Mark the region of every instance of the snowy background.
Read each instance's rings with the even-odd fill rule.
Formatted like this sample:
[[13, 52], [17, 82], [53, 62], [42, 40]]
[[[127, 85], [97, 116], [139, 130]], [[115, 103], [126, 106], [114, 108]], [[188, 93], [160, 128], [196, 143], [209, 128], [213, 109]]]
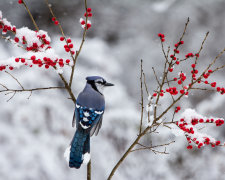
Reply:
[[[140, 116], [139, 110], [140, 93], [139, 85], [140, 59], [143, 59], [148, 85], [152, 92], [156, 84], [151, 68], [155, 66], [158, 73], [162, 70], [163, 57], [157, 35], [160, 31], [166, 35], [166, 44], [173, 44], [177, 42], [188, 16], [191, 21], [186, 35], [183, 54], [197, 50], [206, 32], [211, 31], [200, 60], [203, 68], [224, 48], [225, 32], [225, 1], [219, 0], [118, 0], [111, 1], [106, 0], [87, 1], [93, 11], [92, 28], [88, 32], [85, 44], [76, 66], [73, 89], [76, 95], [82, 90], [85, 84], [85, 77], [89, 75], [101, 75], [116, 86], [105, 90], [106, 108], [102, 129], [97, 137], [93, 137], [91, 141], [92, 169], [93, 179], [102, 180], [107, 178], [111, 170], [132, 141], [136, 138]], [[34, 92], [28, 101], [29, 93], [18, 93], [10, 102], [5, 101], [10, 97], [0, 94], [0, 179], [13, 180], [47, 180], [86, 179], [86, 167], [84, 164], [79, 170], [69, 169], [63, 155], [73, 136], [75, 130], [71, 127], [74, 105], [68, 98], [67, 92], [62, 90], [48, 90], [50, 91]], [[152, 139], [154, 144], [166, 143], [175, 139], [176, 143], [172, 144], [167, 150], [169, 155], [156, 155], [150, 151], [132, 152], [119, 168], [114, 177], [117, 180], [146, 180], [150, 179], [155, 180], [213, 180], [225, 180], [225, 165], [224, 161], [225, 149], [220, 147], [212, 149], [207, 147], [191, 150], [186, 149], [187, 144], [184, 137], [176, 137], [164, 127], [153, 139], [147, 137], [143, 140], [147, 145]], [[78, 21], [84, 12], [83, 7], [83, 1], [56, 0], [51, 2], [54, 10], [64, 28], [67, 35], [71, 37], [77, 49], [81, 39], [82, 30]], [[193, 93], [184, 102], [180, 104], [182, 108], [181, 112], [186, 108], [195, 108], [197, 112], [207, 116], [225, 117], [223, 105], [225, 98], [215, 93]], [[61, 85], [61, 81], [55, 71], [24, 67], [12, 72], [26, 88], [53, 86]], [[53, 24], [48, 10], [43, 1], [29, 0], [28, 5], [40, 28], [48, 32], [52, 39], [53, 45], [59, 55], [63, 57], [68, 58], [64, 52], [63, 43], [59, 41], [60, 34], [57, 27]], [[24, 8], [15, 1], [0, 0], [0, 9], [5, 17], [18, 27], [26, 26], [34, 28]], [[24, 52], [0, 39], [0, 57], [1, 61]], [[225, 141], [225, 130], [223, 126], [219, 127], [212, 126], [207, 129], [210, 135]], [[7, 73], [0, 72], [0, 82], [11, 88], [19, 88], [15, 81]], [[222, 87], [224, 84], [224, 73], [220, 72], [217, 76], [213, 76]], [[218, 65], [224, 64], [224, 56], [218, 61]], [[161, 102], [167, 102], [167, 97]]]

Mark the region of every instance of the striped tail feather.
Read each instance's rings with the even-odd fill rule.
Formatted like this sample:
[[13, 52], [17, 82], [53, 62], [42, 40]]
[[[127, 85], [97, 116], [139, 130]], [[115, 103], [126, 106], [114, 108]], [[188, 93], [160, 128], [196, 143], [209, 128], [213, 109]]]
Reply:
[[75, 168], [79, 169], [83, 161], [83, 155], [84, 151], [85, 151], [89, 149], [90, 152], [90, 135], [81, 130], [77, 129], [76, 133], [75, 134], [71, 143], [70, 156], [69, 163], [69, 167], [74, 168]]

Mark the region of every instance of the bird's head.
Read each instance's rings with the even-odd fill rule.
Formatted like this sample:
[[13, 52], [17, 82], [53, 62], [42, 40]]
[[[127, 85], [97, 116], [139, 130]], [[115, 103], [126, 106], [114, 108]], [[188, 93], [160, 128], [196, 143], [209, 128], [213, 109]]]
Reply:
[[87, 83], [91, 85], [92, 88], [102, 94], [104, 87], [113, 86], [115, 85], [111, 83], [109, 83], [103, 78], [99, 76], [88, 76], [90, 77], [86, 77]]

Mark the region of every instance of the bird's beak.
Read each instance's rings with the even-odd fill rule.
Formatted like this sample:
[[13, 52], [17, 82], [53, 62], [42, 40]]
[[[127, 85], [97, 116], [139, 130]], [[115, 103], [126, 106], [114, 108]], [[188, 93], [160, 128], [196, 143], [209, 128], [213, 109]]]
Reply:
[[114, 86], [114, 84], [110, 83], [105, 83], [104, 86]]

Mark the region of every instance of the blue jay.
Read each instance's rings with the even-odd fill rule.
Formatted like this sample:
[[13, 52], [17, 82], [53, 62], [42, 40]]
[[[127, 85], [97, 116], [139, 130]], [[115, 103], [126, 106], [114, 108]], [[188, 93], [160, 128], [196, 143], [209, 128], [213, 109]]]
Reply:
[[97, 135], [102, 124], [102, 120], [104, 112], [105, 107], [105, 103], [104, 96], [102, 93], [104, 86], [113, 86], [113, 84], [106, 82], [104, 78], [97, 76], [90, 76], [85, 79], [87, 80], [86, 85], [82, 92], [78, 96], [77, 101], [75, 106], [75, 110], [73, 120], [73, 127], [76, 119], [76, 131], [71, 143], [70, 153], [69, 160], [69, 168], [80, 168], [83, 161], [83, 155], [86, 153], [90, 153], [90, 138], [94, 133]]

